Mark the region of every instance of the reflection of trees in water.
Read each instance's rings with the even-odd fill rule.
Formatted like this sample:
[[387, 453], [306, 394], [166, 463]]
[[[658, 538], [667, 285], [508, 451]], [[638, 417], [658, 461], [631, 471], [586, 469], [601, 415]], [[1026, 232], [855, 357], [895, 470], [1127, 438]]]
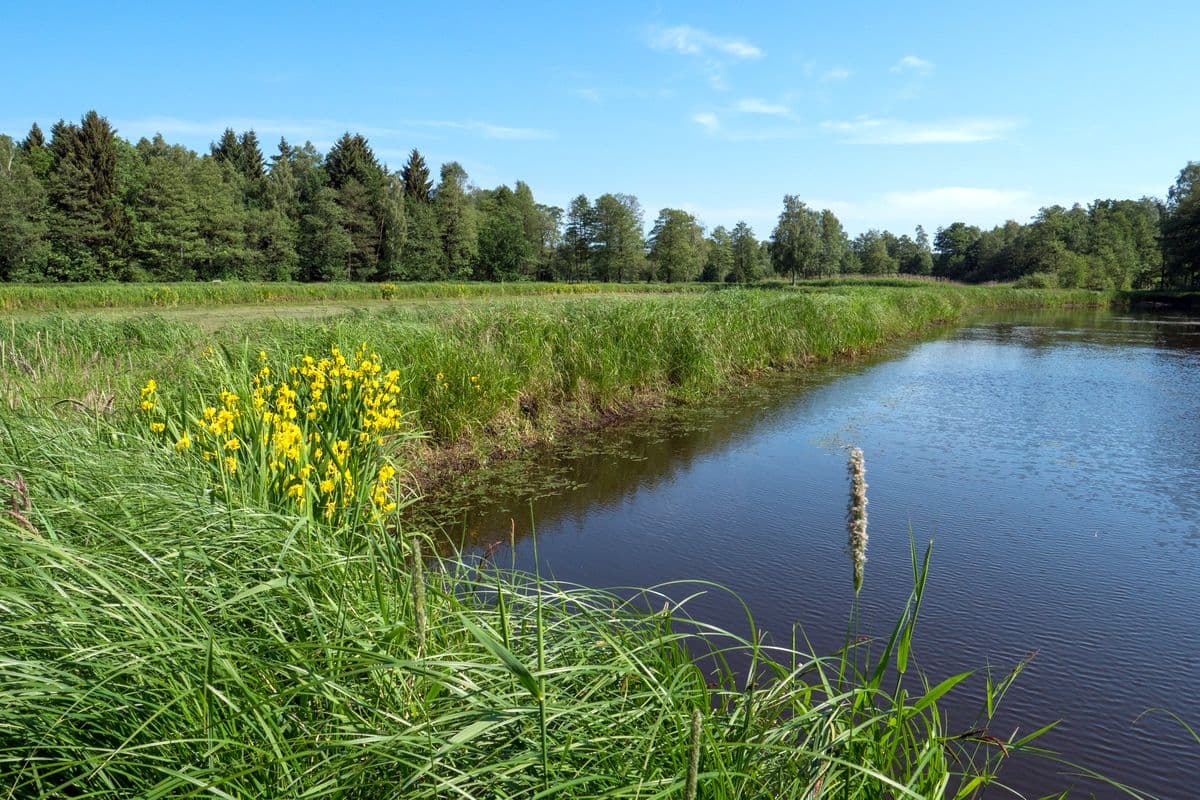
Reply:
[[1106, 309], [1050, 309], [1033, 311], [987, 313], [970, 322], [960, 335], [968, 341], [989, 341], [1016, 345], [1039, 351], [1065, 344], [1085, 344], [1099, 346], [1123, 347], [1133, 345], [1149, 345], [1160, 348], [1200, 353], [1200, 317], [1132, 312], [1114, 313]]

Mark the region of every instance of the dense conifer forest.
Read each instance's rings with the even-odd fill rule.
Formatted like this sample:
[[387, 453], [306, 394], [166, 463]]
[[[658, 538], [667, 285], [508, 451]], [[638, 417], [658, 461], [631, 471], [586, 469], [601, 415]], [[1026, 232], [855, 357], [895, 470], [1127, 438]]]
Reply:
[[281, 139], [268, 157], [254, 131], [226, 130], [204, 155], [165, 141], [161, 135], [131, 143], [121, 137], [105, 117], [91, 110], [78, 123], [56, 122], [47, 137], [36, 122], [21, 140], [0, 134], [0, 282], [41, 282], [218, 280], [385, 281], [483, 280], [752, 282], [772, 274], [800, 278], [848, 274], [923, 275], [968, 282], [1013, 281], [1028, 286], [1107, 289], [1200, 288], [1200, 162], [1185, 165], [1163, 200], [1147, 197], [1042, 208], [1028, 223], [1009, 221], [988, 231], [957, 221], [929, 234], [920, 226], [910, 235], [872, 229], [850, 239], [834, 212], [808, 207], [798, 196], [786, 196], [775, 230], [756, 232], [744, 222], [707, 228], [684, 209], [663, 208], [650, 223], [635, 194], [613, 193], [572, 199], [566, 209], [538, 202], [526, 182], [489, 189], [474, 186], [460, 163], [448, 162], [435, 172], [415, 148], [398, 171], [380, 162], [365, 137], [347, 132], [325, 153]]

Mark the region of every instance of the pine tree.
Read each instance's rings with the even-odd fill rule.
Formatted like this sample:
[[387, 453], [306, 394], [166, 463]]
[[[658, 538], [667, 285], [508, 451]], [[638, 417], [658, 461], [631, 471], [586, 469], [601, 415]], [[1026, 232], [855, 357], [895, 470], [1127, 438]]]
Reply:
[[42, 131], [35, 121], [25, 139], [21, 142], [20, 147], [24, 153], [26, 162], [38, 179], [45, 181], [53, 165], [53, 156], [48, 148]]
[[416, 148], [413, 148], [406, 163], [401, 172], [404, 181], [405, 197], [417, 202], [429, 202], [433, 184], [424, 159]]

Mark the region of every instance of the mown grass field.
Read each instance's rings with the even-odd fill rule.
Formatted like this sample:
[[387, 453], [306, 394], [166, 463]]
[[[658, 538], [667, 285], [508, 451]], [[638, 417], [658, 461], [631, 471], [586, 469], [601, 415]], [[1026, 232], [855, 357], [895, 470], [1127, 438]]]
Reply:
[[[981, 308], [1105, 304], [1111, 298], [1091, 293], [927, 285], [904, 287], [837, 284], [800, 291], [740, 290], [673, 295], [487, 299], [469, 303], [406, 304], [323, 319], [240, 320], [215, 333], [158, 315], [120, 319], [56, 313], [9, 320], [0, 334], [0, 788], [13, 797], [706, 797], [969, 797], [991, 781], [1006, 752], [1027, 749], [1037, 734], [1006, 742], [944, 729], [937, 703], [966, 676], [909, 677], [900, 689], [928, 564], [913, 553], [914, 594], [889, 642], [848, 642], [842, 653], [817, 655], [800, 645], [768, 647], [710, 627], [661, 593], [620, 594], [552, 584], [487, 563], [422, 558], [431, 543], [399, 522], [411, 460], [452, 445], [569, 433], [572, 420], [633, 407], [646, 398], [686, 400], [763, 371], [852, 354]], [[1020, 665], [988, 682], [977, 726], [982, 731]]]

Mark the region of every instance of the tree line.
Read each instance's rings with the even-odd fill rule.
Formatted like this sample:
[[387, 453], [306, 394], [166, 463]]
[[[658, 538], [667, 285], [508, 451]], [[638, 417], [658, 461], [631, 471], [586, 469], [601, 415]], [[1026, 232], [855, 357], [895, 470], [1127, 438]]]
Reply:
[[933, 276], [968, 282], [1019, 281], [1030, 285], [1101, 288], [1200, 288], [1200, 164], [1188, 163], [1163, 202], [1153, 197], [1044, 208], [1026, 225], [1010, 221], [987, 231], [958, 221], [929, 235], [918, 225], [912, 236], [871, 229], [851, 239], [832, 210], [810, 208], [795, 195], [786, 196], [775, 229], [762, 241], [745, 222], [709, 229], [684, 209], [663, 208], [645, 234], [646, 217], [635, 195], [619, 193], [575, 197], [566, 209], [537, 202], [526, 182], [486, 189], [473, 186], [460, 163], [443, 163], [436, 178], [416, 148], [397, 172], [379, 161], [365, 137], [347, 132], [323, 155], [310, 142], [297, 147], [282, 139], [268, 158], [254, 132], [226, 130], [204, 155], [157, 136], [132, 143], [120, 137], [106, 118], [91, 110], [77, 123], [55, 122], [47, 139], [36, 122], [21, 141], [0, 134], [0, 281], [34, 282], [248, 279], [322, 281], [548, 280], [752, 282], [772, 274], [798, 278], [852, 274]]

